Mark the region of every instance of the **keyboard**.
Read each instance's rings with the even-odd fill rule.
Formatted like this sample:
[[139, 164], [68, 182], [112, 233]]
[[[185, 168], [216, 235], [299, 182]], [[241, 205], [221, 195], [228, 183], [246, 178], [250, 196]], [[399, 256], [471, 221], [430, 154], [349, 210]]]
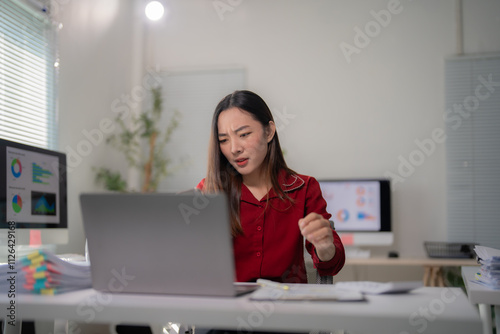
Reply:
[[349, 281], [345, 282], [339, 282], [334, 285], [337, 289], [353, 291], [360, 292], [366, 294], [378, 294], [401, 293], [405, 293], [417, 288], [422, 287], [423, 285], [422, 281], [400, 281], [388, 282], [360, 281]]

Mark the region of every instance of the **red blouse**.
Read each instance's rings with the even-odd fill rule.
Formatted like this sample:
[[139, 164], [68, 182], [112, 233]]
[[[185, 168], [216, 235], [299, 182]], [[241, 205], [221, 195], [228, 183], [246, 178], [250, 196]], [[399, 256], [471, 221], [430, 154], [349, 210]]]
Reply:
[[[240, 206], [240, 219], [244, 234], [234, 238], [233, 243], [237, 281], [243, 282], [254, 281], [259, 278], [264, 278], [280, 282], [295, 283], [307, 283], [307, 276], [305, 267], [303, 246], [304, 242], [297, 221], [312, 212], [320, 214], [326, 219], [330, 219], [331, 215], [326, 210], [326, 203], [322, 196], [319, 184], [315, 178], [303, 175], [290, 176], [282, 174], [281, 179], [282, 189], [294, 200], [293, 204], [280, 200], [273, 189], [260, 201], [256, 199], [246, 186], [242, 184]], [[343, 267], [345, 260], [345, 252], [341, 241], [337, 233], [332, 229], [336, 251], [335, 255], [331, 260], [324, 262], [320, 261], [315, 252], [313, 245], [306, 240], [306, 249], [311, 256], [315, 267], [321, 275], [336, 275]], [[197, 186], [198, 190], [203, 188], [204, 179]]]

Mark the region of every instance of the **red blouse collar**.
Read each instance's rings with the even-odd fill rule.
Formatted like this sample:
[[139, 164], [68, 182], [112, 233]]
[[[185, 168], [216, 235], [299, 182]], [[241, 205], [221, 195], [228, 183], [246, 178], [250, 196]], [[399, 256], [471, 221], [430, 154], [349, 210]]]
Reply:
[[284, 192], [290, 192], [300, 188], [304, 185], [305, 182], [298, 174], [292, 175], [289, 174], [284, 171], [282, 171], [279, 178], [281, 187], [282, 188]]
[[[278, 179], [282, 190], [285, 192], [291, 192], [301, 188], [305, 183], [304, 179], [300, 176], [296, 174], [294, 175], [287, 174], [285, 170], [281, 171]], [[255, 198], [244, 184], [242, 184], [241, 199], [247, 202], [257, 204]], [[259, 202], [265, 202], [266, 200], [278, 197], [274, 189], [270, 189], [268, 196], [263, 197]]]

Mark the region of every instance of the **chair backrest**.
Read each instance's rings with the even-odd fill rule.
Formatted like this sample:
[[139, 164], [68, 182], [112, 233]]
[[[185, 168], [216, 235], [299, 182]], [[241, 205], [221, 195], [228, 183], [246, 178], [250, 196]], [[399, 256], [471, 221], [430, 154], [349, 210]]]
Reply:
[[[317, 271], [316, 273], [316, 284], [333, 284], [333, 276], [321, 276]], [[334, 228], [335, 230], [334, 224], [335, 223], [331, 220], [330, 219], [330, 224], [333, 230]]]
[[333, 276], [320, 276], [318, 272], [316, 272], [316, 283], [319, 284], [333, 284]]

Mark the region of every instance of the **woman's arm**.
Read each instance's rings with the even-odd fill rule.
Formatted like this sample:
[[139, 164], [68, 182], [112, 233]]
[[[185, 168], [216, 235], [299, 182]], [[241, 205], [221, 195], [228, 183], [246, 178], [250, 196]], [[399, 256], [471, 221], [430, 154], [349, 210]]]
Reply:
[[[306, 248], [311, 255], [316, 269], [321, 276], [330, 275], [335, 275], [343, 268], [345, 261], [345, 253], [344, 248], [339, 236], [331, 226], [328, 220], [331, 216], [326, 210], [326, 202], [322, 196], [321, 189], [317, 180], [311, 177], [306, 184], [305, 213], [305, 217], [299, 220], [299, 227], [306, 240]], [[304, 226], [300, 226], [301, 222]]]

